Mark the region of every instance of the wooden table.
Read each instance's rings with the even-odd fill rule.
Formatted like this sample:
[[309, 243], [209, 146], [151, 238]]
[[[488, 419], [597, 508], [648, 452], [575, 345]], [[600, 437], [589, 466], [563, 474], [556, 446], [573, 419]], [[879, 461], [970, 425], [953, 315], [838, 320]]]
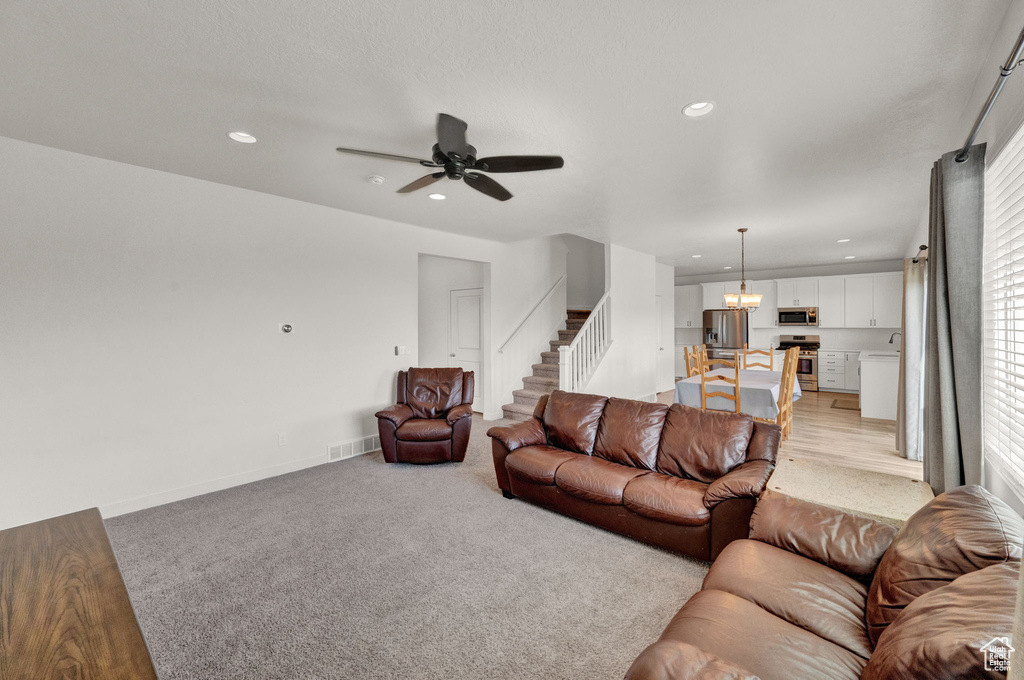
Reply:
[[[755, 417], [774, 420], [778, 415], [778, 398], [782, 375], [781, 371], [741, 369], [739, 373], [740, 387], [741, 411]], [[697, 375], [676, 382], [674, 402], [697, 408], [701, 408], [701, 376]], [[708, 401], [708, 409], [733, 411], [735, 407], [734, 402], [722, 397], [711, 397]], [[734, 389], [732, 385], [717, 380], [709, 386], [709, 391], [720, 391], [732, 394]], [[720, 375], [731, 378], [734, 374], [733, 369], [724, 368], [710, 371], [709, 376]], [[794, 387], [793, 401], [799, 400], [802, 394], [798, 380]]]
[[0, 680], [156, 680], [156, 675], [98, 510], [94, 508], [0, 532]]

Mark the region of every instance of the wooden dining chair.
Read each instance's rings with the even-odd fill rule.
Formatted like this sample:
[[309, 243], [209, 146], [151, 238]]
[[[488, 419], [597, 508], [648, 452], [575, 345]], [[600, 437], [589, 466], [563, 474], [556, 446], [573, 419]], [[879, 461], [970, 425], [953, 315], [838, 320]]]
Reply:
[[706, 349], [702, 349], [704, 345], [696, 345], [691, 348], [689, 347], [685, 348], [686, 360], [687, 377], [692, 377], [698, 375], [701, 371], [701, 360], [702, 354], [706, 360]]
[[[732, 360], [717, 358], [709, 360], [703, 357], [701, 365], [701, 410], [708, 410], [707, 400], [712, 397], [722, 397], [734, 402], [734, 409], [736, 413], [741, 413], [741, 403], [739, 367], [740, 363], [738, 353], [734, 353]], [[715, 370], [715, 365], [733, 369], [733, 377], [721, 375], [709, 375], [710, 371]], [[733, 387], [733, 393], [721, 391], [709, 391], [709, 386], [713, 387], [716, 382], [725, 383]]]
[[[743, 348], [743, 369], [760, 368], [764, 368], [768, 370], [774, 371], [774, 348], [770, 346], [768, 350], [749, 349], [745, 342]], [[767, 356], [767, 364], [764, 360], [751, 360], [752, 355], [757, 359], [761, 356]]]
[[793, 399], [795, 388], [797, 366], [799, 359], [799, 348], [790, 348], [785, 351], [783, 360], [782, 373], [777, 404], [778, 414], [776, 419], [754, 418], [759, 421], [778, 424], [782, 430], [782, 436], [783, 440], [787, 439], [793, 428]]

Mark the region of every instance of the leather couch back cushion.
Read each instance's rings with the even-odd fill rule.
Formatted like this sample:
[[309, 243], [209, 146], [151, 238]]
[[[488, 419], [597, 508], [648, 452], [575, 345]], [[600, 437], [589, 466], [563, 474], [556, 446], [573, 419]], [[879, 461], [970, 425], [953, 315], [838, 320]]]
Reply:
[[610, 398], [605, 406], [599, 426], [593, 454], [612, 462], [652, 471], [656, 463], [658, 448], [666, 416], [669, 409], [668, 405], [615, 398]]
[[673, 404], [669, 410], [663, 431], [658, 454], [656, 469], [664, 474], [695, 479], [702, 482], [709, 483], [722, 476], [746, 460], [746, 454], [753, 430], [753, 419], [749, 415], [723, 412], [709, 411]]
[[899, 617], [902, 611], [919, 597], [945, 585], [963, 575], [992, 565], [1010, 561], [1020, 562], [1024, 535], [1024, 520], [1003, 502], [979, 486], [967, 486], [954, 489], [935, 498], [911, 517], [897, 534], [876, 570], [867, 601], [866, 619], [872, 642], [876, 644], [886, 627]]
[[[881, 680], [909, 678], [947, 679], [972, 678], [1006, 678], [1006, 673], [985, 670], [985, 652], [981, 649], [992, 640], [997, 647], [1001, 643], [995, 638], [1010, 638], [1012, 634], [1016, 586], [1020, 567], [1019, 562], [1010, 562], [988, 567], [962, 576], [950, 583], [919, 597], [905, 608], [881, 636], [860, 680]], [[1019, 649], [1020, 643], [1014, 639], [1015, 646]]]
[[408, 373], [406, 402], [412, 410], [415, 418], [437, 418], [455, 406], [461, 404], [463, 399], [463, 370], [457, 368], [410, 368]]
[[544, 412], [543, 420], [549, 444], [558, 448], [589, 455], [593, 452], [599, 421], [608, 399], [602, 396], [556, 391], [549, 396]]

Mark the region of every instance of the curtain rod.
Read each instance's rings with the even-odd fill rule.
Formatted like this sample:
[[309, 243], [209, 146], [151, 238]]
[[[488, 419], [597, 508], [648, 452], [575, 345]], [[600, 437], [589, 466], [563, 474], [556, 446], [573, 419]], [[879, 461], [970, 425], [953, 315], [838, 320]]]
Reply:
[[994, 86], [988, 98], [975, 122], [965, 143], [959, 154], [955, 158], [956, 162], [965, 162], [969, 155], [969, 151], [1004, 85], [1007, 79], [1012, 73], [1015, 67], [1021, 63], [1021, 56], [1024, 51], [1024, 28], [1017, 39], [1013, 49], [1005, 64], [1000, 69], [1000, 73]]

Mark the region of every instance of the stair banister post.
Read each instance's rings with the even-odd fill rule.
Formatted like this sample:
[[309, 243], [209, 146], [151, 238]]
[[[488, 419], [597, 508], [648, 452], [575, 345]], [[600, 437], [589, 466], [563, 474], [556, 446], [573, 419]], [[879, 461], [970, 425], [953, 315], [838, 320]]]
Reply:
[[568, 346], [564, 345], [558, 347], [559, 381], [559, 389], [565, 391], [572, 391], [570, 384], [571, 379], [570, 360], [570, 351]]

